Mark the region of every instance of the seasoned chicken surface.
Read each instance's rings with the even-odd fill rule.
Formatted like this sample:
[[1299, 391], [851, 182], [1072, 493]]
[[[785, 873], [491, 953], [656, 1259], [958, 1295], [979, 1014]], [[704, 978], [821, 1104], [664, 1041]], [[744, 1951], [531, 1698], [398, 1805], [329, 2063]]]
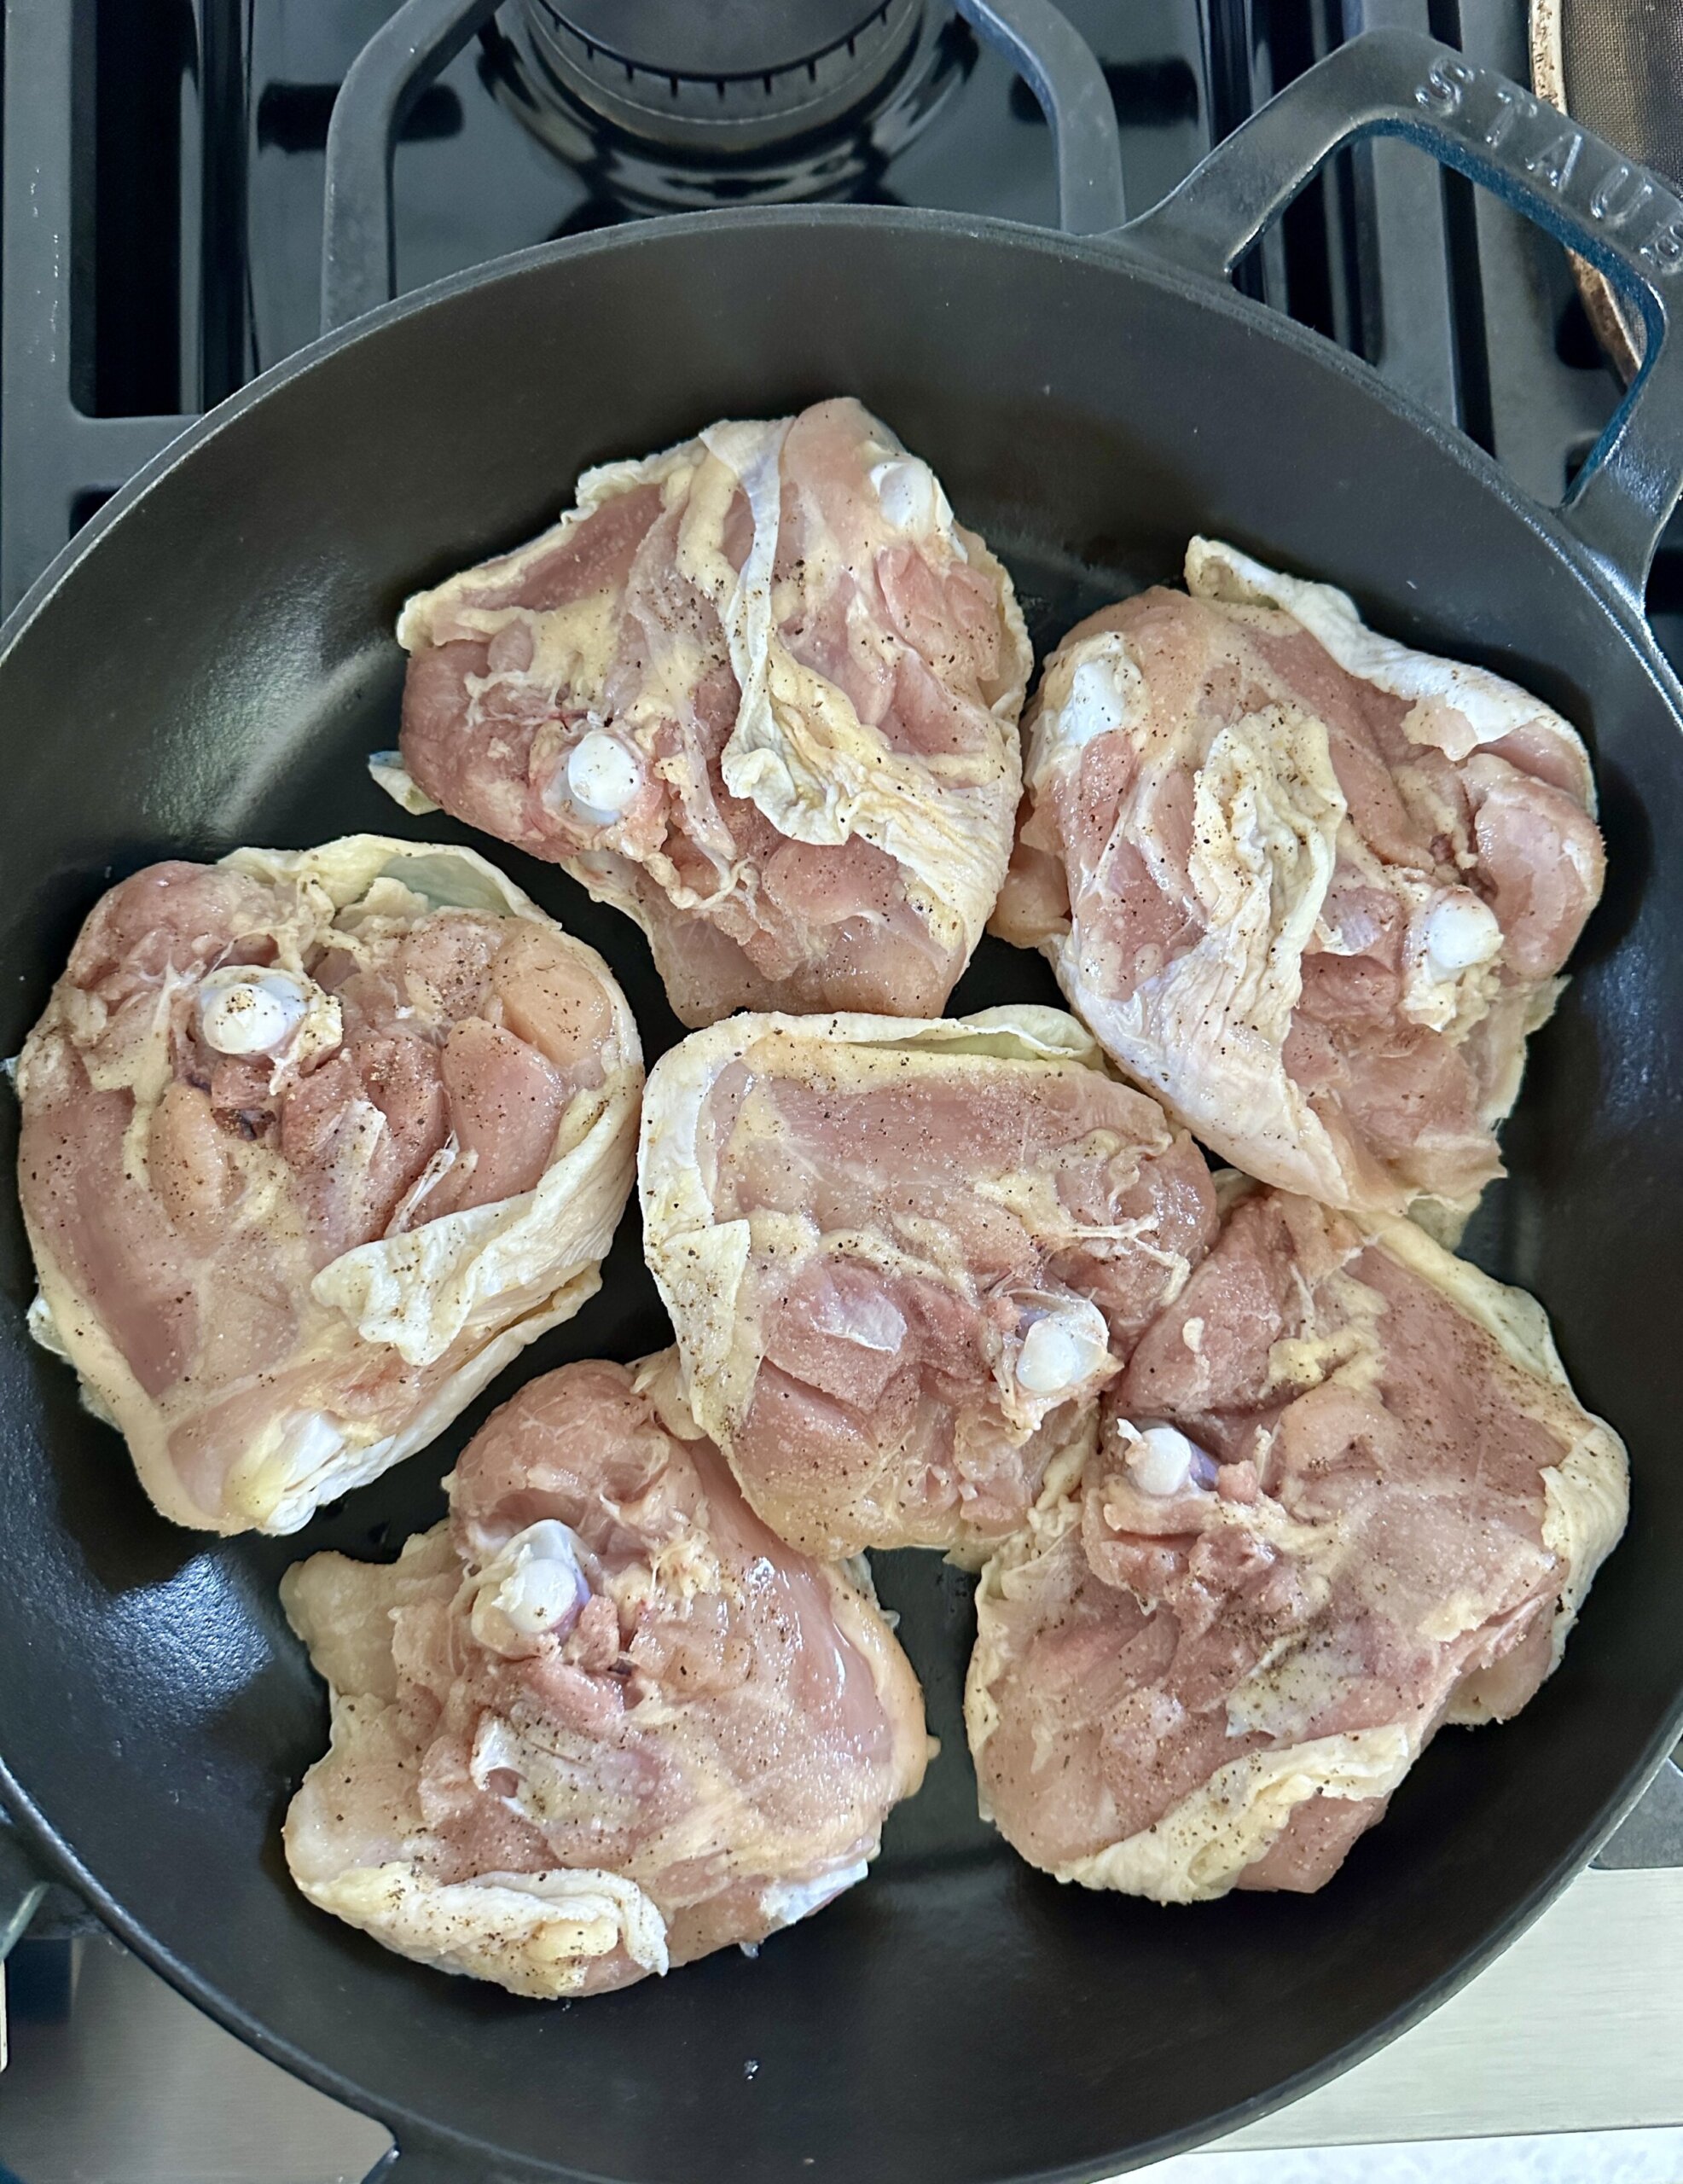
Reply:
[[1032, 712], [1026, 816], [995, 929], [1048, 954], [1071, 1002], [1115, 1058], [1215, 1150], [1259, 1178], [1352, 1210], [1397, 1212], [1423, 1197], [1453, 1223], [1501, 1169], [1494, 1131], [1517, 1095], [1527, 1037], [1552, 1012], [1562, 967], [1601, 890], [1604, 863], [1587, 759], [1576, 734], [1544, 704], [1486, 671], [1418, 653], [1367, 630], [1343, 593], [1275, 574], [1225, 545], [1195, 538], [1186, 559], [1187, 595], [1158, 589], [1103, 611], [1074, 629], [1048, 664]]
[[1062, 1463], [1026, 1527], [984, 1571], [966, 1711], [984, 1808], [1022, 1855], [1060, 1879], [1175, 1902], [1214, 1897], [1233, 1887], [1310, 1891], [1326, 1882], [1441, 1723], [1500, 1721], [1518, 1711], [1552, 1670], [1596, 1569], [1621, 1534], [1628, 1505], [1624, 1448], [1572, 1395], [1536, 1302], [1450, 1256], [1410, 1222], [1382, 1215], [1367, 1225], [1283, 1193], [1252, 1190], [1232, 1207], [1219, 1243], [1140, 1343], [1106, 1400], [1097, 1446]]
[[660, 1060], [649, 1078], [639, 1167], [647, 1257], [676, 1327], [694, 1414], [727, 1454], [750, 1501], [772, 1529], [813, 1554], [847, 1554], [868, 1546], [937, 1545], [972, 1555], [1023, 1522], [1053, 1455], [1090, 1429], [1093, 1405], [1154, 1314], [1175, 1296], [1215, 1234], [1214, 1189], [1199, 1152], [1149, 1098], [1117, 1082], [1087, 1031], [1061, 1011], [1024, 1005], [951, 1020], [745, 1015], [691, 1037]]
[[836, 398], [777, 421], [721, 422], [665, 453], [586, 473], [573, 509], [532, 543], [410, 600], [398, 628], [409, 659], [399, 759], [376, 758], [374, 773], [414, 810], [434, 804], [568, 871], [644, 926], [676, 1013], [694, 1026], [744, 1007], [937, 1014], [980, 935], [1005, 872], [1021, 777], [1017, 723], [1032, 655], [1008, 577], [978, 536], [956, 525], [938, 479], [856, 401]]
[[241, 849], [216, 866], [168, 862], [135, 874], [100, 900], [19, 1060], [20, 1195], [40, 1283], [33, 1331], [77, 1368], [88, 1404], [125, 1433], [146, 1490], [167, 1517], [222, 1532], [296, 1530], [316, 1507], [426, 1443], [527, 1343], [589, 1297], [630, 1185], [642, 1065], [635, 1025], [608, 968], [473, 852], [360, 835], [298, 854]]
[[862, 1879], [890, 1808], [918, 1788], [929, 1751], [920, 1689], [859, 1567], [816, 1564], [780, 1543], [756, 1519], [684, 1408], [670, 1352], [638, 1365], [574, 1363], [531, 1383], [488, 1421], [450, 1478], [451, 1516], [386, 1567], [320, 1554], [287, 1573], [282, 1602], [333, 1693], [332, 1745], [294, 1798], [284, 1830], [288, 1866], [306, 1896], [402, 1954], [541, 1998], [618, 1987], [734, 1943], [753, 1946]]

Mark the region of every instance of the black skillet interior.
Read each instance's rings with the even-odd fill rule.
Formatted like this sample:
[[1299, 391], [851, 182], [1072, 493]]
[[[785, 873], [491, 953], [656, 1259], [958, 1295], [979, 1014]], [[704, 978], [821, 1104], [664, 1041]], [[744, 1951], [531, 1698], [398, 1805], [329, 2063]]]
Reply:
[[[1636, 1516], [1558, 1676], [1513, 1727], [1442, 1737], [1324, 1893], [1170, 1910], [1066, 1891], [1019, 1865], [977, 1821], [956, 1703], [969, 1628], [967, 1584], [931, 1557], [880, 1560], [946, 1748], [922, 1796], [895, 1815], [871, 1881], [749, 1961], [734, 1955], [580, 2006], [537, 2006], [405, 1964], [306, 1907], [286, 1885], [276, 1830], [291, 1787], [324, 1742], [323, 1702], [275, 1605], [277, 1573], [312, 1546], [386, 1554], [441, 1507], [438, 1481], [467, 1431], [522, 1375], [577, 1355], [636, 1356], [665, 1338], [629, 1217], [597, 1299], [531, 1352], [442, 1443], [288, 1540], [204, 1544], [150, 1514], [113, 1437], [78, 1411], [67, 1374], [22, 1338], [30, 1271], [14, 1206], [0, 1206], [0, 1513], [9, 1574], [0, 1594], [0, 1740], [13, 1797], [39, 1817], [132, 1938], [241, 2031], [446, 2158], [428, 2126], [574, 2173], [689, 2183], [808, 2175], [894, 2184], [1102, 2171], [1217, 2127], [1373, 2042], [1488, 1955], [1581, 1860], [1674, 1718], [1683, 1682], [1683, 1482], [1668, 1443], [1683, 1393], [1674, 1302], [1683, 1273], [1683, 1172], [1674, 1157], [1683, 908], [1678, 725], [1653, 657], [1489, 468], [1383, 398], [1366, 372], [1207, 290], [1087, 248], [930, 218], [792, 214], [650, 228], [479, 280], [334, 351], [222, 421], [79, 561], [0, 663], [8, 781], [0, 812], [0, 1052], [15, 1049], [101, 886], [162, 852], [213, 855], [241, 840], [301, 845], [357, 828], [456, 835], [449, 822], [406, 820], [367, 782], [363, 754], [392, 741], [402, 664], [388, 632], [403, 593], [542, 525], [584, 462], [664, 444], [717, 415], [775, 413], [837, 390], [855, 391], [941, 471], [959, 512], [1005, 552], [1042, 644], [1097, 599], [1174, 574], [1193, 529], [1347, 584], [1383, 628], [1518, 673], [1587, 731], [1599, 763], [1612, 879], [1507, 1141], [1514, 1174], [1479, 1225], [1478, 1255], [1548, 1304], [1581, 1391], [1631, 1438]], [[506, 857], [514, 875], [616, 967], [654, 1054], [674, 1036], [639, 936], [553, 870]], [[1051, 996], [1039, 963], [989, 943], [955, 1005]], [[470, 2151], [460, 2175], [503, 2173]]]

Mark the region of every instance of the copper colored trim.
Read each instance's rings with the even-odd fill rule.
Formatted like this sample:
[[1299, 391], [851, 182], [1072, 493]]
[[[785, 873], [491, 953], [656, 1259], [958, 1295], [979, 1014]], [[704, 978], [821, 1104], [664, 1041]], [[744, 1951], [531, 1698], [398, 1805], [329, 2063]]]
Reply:
[[[1568, 253], [1575, 278], [1595, 334], [1626, 382], [1634, 380], [1640, 363], [1642, 328], [1603, 273], [1575, 253]], [[1530, 0], [1529, 20], [1530, 62], [1534, 90], [1564, 114], [1569, 113], [1564, 78], [1562, 12], [1564, 0]]]

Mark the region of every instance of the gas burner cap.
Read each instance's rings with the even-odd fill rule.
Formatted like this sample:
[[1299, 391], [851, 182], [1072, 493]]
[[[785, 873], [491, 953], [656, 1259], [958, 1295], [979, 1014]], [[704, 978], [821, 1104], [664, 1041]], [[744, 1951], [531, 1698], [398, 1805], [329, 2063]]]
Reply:
[[520, 0], [532, 55], [563, 91], [630, 138], [651, 146], [730, 157], [749, 154], [828, 128], [869, 102], [896, 72], [915, 40], [925, 0]]
[[745, 78], [799, 68], [867, 36], [893, 11], [885, 0], [543, 0], [548, 15], [609, 60], [663, 78], [673, 73], [689, 78]]

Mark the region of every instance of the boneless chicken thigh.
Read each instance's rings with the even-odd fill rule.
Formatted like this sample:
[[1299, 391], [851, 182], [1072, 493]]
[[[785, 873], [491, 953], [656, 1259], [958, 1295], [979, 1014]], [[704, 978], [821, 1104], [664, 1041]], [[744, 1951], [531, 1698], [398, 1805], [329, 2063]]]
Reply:
[[644, 926], [675, 1010], [688, 1025], [706, 1024], [739, 1007], [937, 1013], [981, 933], [1005, 872], [1021, 776], [1017, 723], [1031, 656], [1008, 576], [978, 536], [955, 523], [938, 479], [855, 400], [837, 398], [778, 421], [721, 422], [664, 454], [588, 472], [570, 513], [532, 543], [409, 600], [398, 629], [409, 658], [399, 759], [376, 758], [374, 773], [417, 810], [428, 802], [567, 870]]
[[1214, 1188], [1198, 1151], [1150, 1099], [1116, 1081], [1088, 1034], [1062, 1011], [1024, 1005], [953, 1020], [746, 1015], [691, 1037], [651, 1072], [639, 1166], [647, 1258], [674, 1321], [695, 1414], [727, 1454], [751, 1502], [774, 1530], [812, 1553], [850, 1554], [863, 1546], [934, 1545], [972, 1555], [1023, 1521], [1052, 1456], [1090, 1430], [1094, 1403], [1154, 1314], [1173, 1298], [1215, 1234]]
[[732, 1943], [752, 1945], [826, 1903], [863, 1876], [890, 1808], [918, 1788], [929, 1752], [919, 1687], [860, 1570], [812, 1562], [777, 1542], [746, 1507], [722, 1459], [688, 1416], [670, 1352], [641, 1364], [574, 1363], [530, 1384], [481, 1429], [450, 1480], [451, 1516], [384, 1567], [324, 1553], [293, 1568], [282, 1584], [284, 1606], [333, 1692], [332, 1748], [305, 1777], [285, 1825], [292, 1874], [310, 1899], [404, 1955], [541, 1998], [614, 1988]]
[[1528, 1701], [1554, 1664], [1596, 1568], [1622, 1532], [1628, 1496], [1622, 1444], [1573, 1397], [1538, 1304], [1448, 1254], [1410, 1222], [1381, 1215], [1371, 1226], [1281, 1193], [1252, 1190], [1232, 1208], [1219, 1243], [1143, 1339], [1107, 1397], [1098, 1447], [1050, 1478], [1030, 1524], [984, 1571], [966, 1711], [984, 1807], [1023, 1856], [1064, 1879], [1176, 1902], [1216, 1896], [1235, 1886], [1310, 1891], [1327, 1881], [1440, 1724], [1506, 1720]]
[[589, 1297], [630, 1184], [642, 1066], [635, 1026], [608, 968], [473, 852], [358, 835], [301, 854], [241, 849], [216, 866], [165, 862], [127, 878], [97, 903], [19, 1061], [21, 1199], [39, 1279], [34, 1332], [75, 1366], [89, 1403], [126, 1436], [142, 1484], [164, 1514], [218, 1531], [295, 1530], [316, 1507], [427, 1442], [525, 1345]]
[[1494, 1130], [1516, 1097], [1528, 1036], [1552, 1011], [1562, 967], [1601, 888], [1604, 863], [1587, 759], [1575, 732], [1542, 702], [1486, 671], [1421, 654], [1367, 630], [1343, 593], [1275, 574], [1230, 548], [1194, 538], [1186, 558], [1187, 594], [1157, 589], [1099, 613], [1074, 629], [1047, 665], [1032, 716], [1027, 814], [995, 925], [1007, 938], [1046, 950], [1067, 995], [1113, 1056], [1210, 1146], [1254, 1176], [1352, 1210], [1401, 1211], [1417, 1196], [1463, 1216], [1500, 1167]]

